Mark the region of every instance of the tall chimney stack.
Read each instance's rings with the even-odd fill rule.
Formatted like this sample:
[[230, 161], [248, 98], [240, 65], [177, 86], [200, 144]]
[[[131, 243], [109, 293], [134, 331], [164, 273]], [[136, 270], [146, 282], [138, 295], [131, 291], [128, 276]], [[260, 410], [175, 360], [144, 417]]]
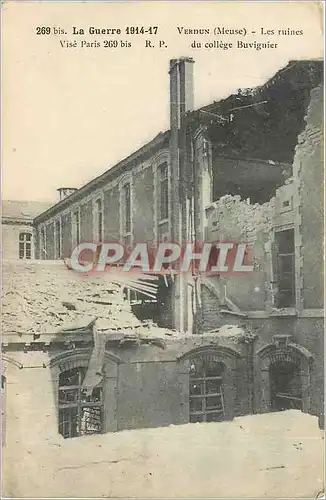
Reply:
[[188, 57], [182, 57], [182, 58], [170, 60], [170, 118], [171, 140], [171, 157], [172, 199], [172, 237], [174, 241], [181, 242], [182, 238], [182, 225], [181, 214], [183, 202], [180, 198], [180, 193], [184, 192], [184, 184], [186, 180], [186, 129], [184, 121], [186, 113], [193, 110], [194, 106], [193, 59]]
[[[188, 219], [187, 214], [188, 210], [187, 185], [187, 150], [186, 113], [194, 109], [193, 58], [183, 57], [182, 58], [170, 60], [170, 118], [171, 140], [171, 196], [172, 200], [171, 223], [171, 231], [172, 241], [181, 244], [185, 243], [188, 235]], [[181, 333], [188, 331], [188, 281], [185, 273], [180, 274], [176, 284], [175, 295], [174, 327], [178, 329]]]

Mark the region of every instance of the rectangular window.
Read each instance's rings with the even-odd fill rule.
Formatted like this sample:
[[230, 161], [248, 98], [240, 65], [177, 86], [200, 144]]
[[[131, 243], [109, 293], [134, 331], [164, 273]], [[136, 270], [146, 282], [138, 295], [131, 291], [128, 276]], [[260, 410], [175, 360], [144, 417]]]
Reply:
[[276, 261], [277, 268], [276, 272], [277, 276], [277, 285], [276, 308], [295, 307], [295, 266], [294, 243], [294, 229], [290, 229], [275, 233], [276, 246], [277, 252], [277, 263]]
[[98, 242], [102, 242], [103, 240], [103, 211], [102, 200], [98, 199], [95, 204], [96, 210], [95, 218], [96, 220], [95, 225], [96, 223], [96, 237]]
[[31, 259], [32, 247], [32, 234], [28, 233], [20, 233], [19, 238], [19, 258], [22, 259]]
[[62, 239], [61, 224], [61, 220], [57, 220], [55, 223], [55, 239], [56, 243], [55, 246], [56, 254], [56, 258], [59, 259], [62, 257]]
[[168, 166], [166, 162], [159, 166], [159, 219], [160, 221], [168, 219], [169, 215], [169, 200], [168, 177]]
[[123, 220], [123, 236], [128, 236], [131, 232], [131, 190], [130, 183], [127, 183], [123, 185], [122, 190], [122, 200]]

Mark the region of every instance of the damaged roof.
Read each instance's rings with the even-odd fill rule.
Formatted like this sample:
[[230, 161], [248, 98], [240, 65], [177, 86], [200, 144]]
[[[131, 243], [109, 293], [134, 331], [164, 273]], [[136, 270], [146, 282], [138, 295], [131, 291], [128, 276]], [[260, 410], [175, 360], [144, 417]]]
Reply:
[[68, 268], [63, 261], [3, 261], [3, 286], [2, 319], [4, 333], [55, 333], [68, 331], [89, 329], [95, 319], [98, 330], [116, 330], [124, 328], [134, 328], [142, 324], [131, 311], [129, 303], [123, 299], [122, 287], [112, 282], [108, 273], [97, 274], [93, 273], [86, 275], [74, 271]]
[[[132, 313], [130, 303], [123, 297], [123, 286], [113, 282], [115, 277], [108, 273], [97, 273], [84, 274], [73, 271], [62, 261], [37, 261], [8, 261], [3, 261], [2, 332], [2, 344], [31, 343], [42, 343], [93, 340], [93, 327], [96, 322], [96, 331], [105, 334], [106, 340], [116, 341], [119, 345], [134, 344], [152, 344], [164, 348], [166, 341], [173, 342], [193, 335], [191, 333], [181, 334], [177, 331], [159, 327], [151, 321], [141, 321]], [[246, 336], [245, 329], [235, 325], [225, 325], [212, 331], [196, 336], [197, 340], [213, 338], [217, 336], [243, 340]]]

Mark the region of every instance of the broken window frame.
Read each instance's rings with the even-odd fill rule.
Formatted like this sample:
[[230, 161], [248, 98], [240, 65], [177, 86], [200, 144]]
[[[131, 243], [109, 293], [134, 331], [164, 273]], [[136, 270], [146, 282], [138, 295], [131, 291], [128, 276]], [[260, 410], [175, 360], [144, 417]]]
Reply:
[[[84, 435], [88, 435], [99, 434], [103, 432], [103, 390], [101, 386], [95, 387], [91, 396], [86, 396], [86, 392], [83, 387], [83, 380], [87, 369], [83, 367], [79, 367], [64, 371], [60, 374], [58, 388], [58, 432], [65, 438], [78, 437]], [[75, 379], [74, 383], [62, 385], [60, 381], [64, 376], [68, 377], [70, 373], [73, 381]], [[62, 398], [62, 394], [66, 396], [66, 401]]]
[[19, 259], [25, 259], [29, 260], [32, 259], [32, 237], [33, 239], [32, 233], [28, 232], [20, 232], [19, 235]]
[[[223, 376], [225, 368], [223, 363], [222, 363], [212, 355], [199, 355], [190, 359], [189, 390], [189, 423], [204, 422], [221, 421], [225, 419], [225, 411], [223, 389]], [[220, 400], [219, 405], [215, 406], [208, 406], [209, 401], [214, 398]], [[212, 364], [216, 366], [216, 371], [214, 375], [208, 373], [208, 366]], [[196, 373], [196, 362], [202, 364], [202, 373]], [[214, 393], [210, 391], [209, 386], [216, 389]], [[200, 390], [196, 393], [197, 386]], [[198, 408], [194, 409], [196, 405], [197, 402]]]

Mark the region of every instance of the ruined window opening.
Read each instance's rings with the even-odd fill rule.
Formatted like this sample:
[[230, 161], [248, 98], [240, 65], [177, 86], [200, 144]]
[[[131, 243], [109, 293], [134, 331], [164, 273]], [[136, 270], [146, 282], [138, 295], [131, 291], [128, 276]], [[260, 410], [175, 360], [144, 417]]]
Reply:
[[61, 221], [60, 219], [55, 222], [55, 250], [56, 258], [58, 259], [62, 258], [62, 234]]
[[294, 229], [287, 229], [289, 230], [280, 231], [275, 234], [277, 257], [277, 287], [278, 289], [276, 297], [276, 308], [295, 307], [295, 266], [294, 243]]
[[96, 237], [98, 242], [102, 242], [103, 240], [103, 210], [102, 201], [101, 199], [97, 199], [95, 203], [96, 213]]
[[201, 422], [223, 421], [225, 417], [225, 412], [223, 394], [223, 382], [224, 364], [214, 359], [214, 356], [198, 356], [190, 360], [190, 378], [189, 385], [190, 423]]
[[58, 396], [59, 418], [59, 433], [65, 438], [70, 438], [84, 435], [97, 434], [103, 432], [103, 402], [102, 387], [97, 387], [93, 389], [91, 396], [88, 396], [82, 385], [83, 380], [87, 369], [79, 367], [61, 373], [59, 379]]
[[19, 258], [22, 259], [31, 259], [32, 255], [32, 234], [30, 233], [25, 233], [25, 232], [19, 234]]
[[168, 219], [169, 215], [169, 196], [168, 173], [168, 166], [166, 161], [160, 165], [158, 169], [159, 175], [159, 220], [160, 222]]
[[270, 377], [271, 403], [271, 407], [272, 411], [281, 411], [291, 409], [297, 409], [302, 410], [302, 385], [300, 367], [299, 363], [279, 361], [271, 364], [269, 371]]

